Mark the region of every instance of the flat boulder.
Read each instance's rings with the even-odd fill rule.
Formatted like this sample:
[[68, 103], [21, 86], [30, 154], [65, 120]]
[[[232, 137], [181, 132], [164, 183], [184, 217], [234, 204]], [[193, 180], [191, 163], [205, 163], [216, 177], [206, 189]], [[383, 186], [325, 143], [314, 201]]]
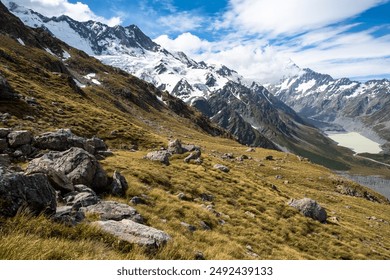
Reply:
[[93, 222], [92, 224], [113, 235], [122, 240], [126, 241], [130, 243], [154, 248], [164, 246], [171, 238], [168, 234], [160, 230], [144, 225], [135, 222], [131, 220], [123, 219], [125, 220], [117, 221], [111, 220], [105, 221], [101, 221]]
[[228, 173], [230, 170], [228, 167], [221, 164], [216, 164], [215, 166], [214, 164], [214, 169], [216, 169], [226, 173]]
[[55, 213], [57, 204], [55, 191], [50, 184], [46, 174], [35, 174], [27, 175], [20, 173], [9, 173], [4, 175], [3, 175], [0, 181], [0, 216], [9, 217], [13, 217], [20, 211], [24, 210], [36, 215], [43, 213], [50, 215]]
[[304, 198], [299, 200], [293, 199], [288, 202], [288, 205], [293, 207], [299, 210], [304, 216], [309, 217], [322, 223], [326, 222], [327, 217], [327, 213], [325, 209], [319, 205], [316, 201], [309, 198]]
[[111, 220], [120, 221], [126, 219], [132, 220], [138, 223], [143, 223], [143, 218], [134, 208], [129, 206], [129, 205], [112, 201], [101, 201], [97, 204], [86, 207], [80, 209], [86, 213], [98, 214], [101, 220]]
[[190, 153], [191, 154], [187, 156], [184, 160], [184, 162], [188, 163], [192, 160], [196, 160], [200, 158], [201, 154], [201, 151], [199, 150], [195, 150], [194, 152]]
[[152, 161], [156, 161], [164, 164], [168, 166], [169, 164], [169, 158], [171, 154], [168, 151], [165, 150], [161, 151], [155, 151], [148, 153], [144, 158]]

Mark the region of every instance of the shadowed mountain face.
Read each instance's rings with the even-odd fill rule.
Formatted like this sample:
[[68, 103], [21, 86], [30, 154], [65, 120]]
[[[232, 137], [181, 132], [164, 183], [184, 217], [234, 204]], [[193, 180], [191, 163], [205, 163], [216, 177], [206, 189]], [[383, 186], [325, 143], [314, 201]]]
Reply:
[[[73, 20], [65, 16], [54, 18], [47, 18], [34, 12], [12, 4], [9, 9], [26, 24], [33, 27], [42, 27], [69, 44], [95, 56], [106, 64], [118, 67], [140, 78], [153, 84], [161, 90], [165, 90], [196, 108], [212, 120], [230, 132], [240, 142], [247, 145], [286, 150], [299, 153], [303, 150], [310, 150], [309, 157], [318, 162], [327, 162], [329, 158], [329, 150], [337, 149], [335, 144], [302, 119], [289, 107], [275, 98], [262, 86], [252, 82], [248, 82], [235, 71], [222, 65], [209, 65], [204, 62], [196, 62], [181, 52], [170, 52], [156, 44], [135, 26], [123, 27], [110, 27], [101, 23], [91, 21], [82, 23]], [[311, 136], [314, 131], [317, 137]], [[319, 156], [312, 157], [312, 153]]]

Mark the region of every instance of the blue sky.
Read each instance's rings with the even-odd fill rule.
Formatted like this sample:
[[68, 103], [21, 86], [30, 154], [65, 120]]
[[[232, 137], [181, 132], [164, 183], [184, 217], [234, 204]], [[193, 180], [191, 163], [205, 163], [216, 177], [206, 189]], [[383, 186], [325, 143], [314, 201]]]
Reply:
[[117, 24], [125, 25], [136, 24], [149, 36], [157, 42], [170, 50], [182, 50], [195, 59], [224, 64], [246, 76], [263, 82], [274, 81], [292, 72], [292, 62], [303, 68], [308, 67], [320, 72], [330, 74], [336, 78], [347, 77], [359, 80], [365, 80], [369, 78], [390, 78], [390, 0], [219, 0], [215, 1], [205, 0], [127, 0], [13, 0], [23, 5], [32, 7], [42, 13], [50, 16], [64, 13], [78, 20], [95, 19], [112, 25]]

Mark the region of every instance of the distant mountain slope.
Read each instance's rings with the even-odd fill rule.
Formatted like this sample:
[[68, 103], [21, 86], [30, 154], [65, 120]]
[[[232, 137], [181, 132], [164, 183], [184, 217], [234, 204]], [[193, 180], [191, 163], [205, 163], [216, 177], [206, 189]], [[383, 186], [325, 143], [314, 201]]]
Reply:
[[385, 79], [381, 80], [373, 80], [363, 83], [350, 80], [346, 78], [338, 79], [333, 79], [331, 76], [317, 73], [309, 69], [303, 69], [299, 75], [285, 79], [278, 84], [268, 86], [268, 89], [281, 100], [290, 106], [304, 118], [325, 130], [337, 130], [358, 131], [365, 135], [383, 143], [383, 139], [390, 142], [390, 118], [389, 114], [390, 106], [390, 81]]

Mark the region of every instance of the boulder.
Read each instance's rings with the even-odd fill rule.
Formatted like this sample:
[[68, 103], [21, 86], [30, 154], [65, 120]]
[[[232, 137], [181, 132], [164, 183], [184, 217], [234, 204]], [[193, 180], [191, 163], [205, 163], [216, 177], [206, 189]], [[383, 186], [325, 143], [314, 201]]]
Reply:
[[84, 148], [85, 143], [85, 139], [74, 135], [70, 129], [60, 129], [54, 132], [49, 132], [39, 135], [34, 138], [35, 146], [40, 149], [58, 151], [65, 151], [72, 147]]
[[149, 153], [145, 156], [145, 160], [146, 159], [153, 161], [157, 161], [162, 163], [168, 166], [169, 164], [169, 158], [171, 154], [167, 151], [163, 150], [164, 151], [154, 151]]
[[20, 173], [11, 173], [3, 175], [0, 181], [0, 216], [11, 217], [15, 216], [20, 210], [26, 210], [31, 213], [37, 215], [41, 213], [49, 214], [54, 214], [56, 211], [56, 194], [54, 189], [52, 188], [46, 175], [40, 174], [25, 175]]
[[200, 150], [196, 150], [193, 152], [188, 156], [184, 159], [184, 162], [188, 163], [192, 160], [196, 160], [200, 158], [201, 154], [201, 151]]
[[129, 219], [134, 221], [138, 223], [143, 223], [143, 219], [141, 215], [133, 208], [128, 205], [112, 201], [101, 201], [97, 204], [86, 207], [82, 207], [81, 210], [86, 213], [91, 213], [99, 215], [101, 220], [112, 220], [119, 221], [125, 219]]
[[135, 196], [131, 198], [130, 203], [131, 203], [135, 205], [142, 204], [146, 204], [146, 202], [143, 198], [136, 196]]
[[82, 207], [86, 207], [97, 204], [100, 200], [99, 198], [93, 190], [83, 185], [76, 185], [75, 187], [75, 191], [71, 192], [64, 196], [64, 200], [67, 206], [72, 206], [70, 207], [74, 210], [78, 210]]
[[159, 247], [166, 244], [171, 238], [169, 235], [164, 232], [151, 227], [140, 224], [130, 220], [126, 220], [116, 221], [111, 220], [105, 221], [101, 221], [93, 222], [92, 224], [97, 226], [104, 231], [109, 233], [117, 237], [121, 240], [126, 241], [130, 243], [154, 248]]
[[42, 173], [46, 174], [51, 184], [54, 189], [59, 191], [64, 194], [74, 191], [74, 186], [68, 178], [63, 171], [56, 170], [51, 166], [52, 162], [47, 160], [34, 159], [28, 166], [26, 170], [26, 174]]
[[214, 165], [214, 168], [226, 173], [227, 173], [231, 170], [229, 168], [221, 164], [218, 164]]
[[0, 128], [0, 138], [6, 138], [11, 131], [11, 129], [7, 128]]
[[99, 151], [106, 151], [107, 147], [103, 140], [99, 138], [95, 137], [89, 139], [77, 136], [69, 129], [60, 129], [54, 132], [48, 132], [35, 137], [35, 146], [40, 149], [58, 151], [65, 151], [73, 147], [81, 148], [87, 151], [92, 154], [95, 154]]
[[41, 168], [46, 169], [50, 167], [56, 171], [64, 173], [73, 185], [82, 184], [87, 186], [98, 192], [107, 190], [107, 176], [100, 164], [94, 156], [81, 148], [72, 148], [63, 152], [50, 152], [41, 157], [30, 162], [26, 170], [34, 169], [36, 165]]
[[74, 226], [81, 222], [85, 219], [85, 216], [83, 212], [75, 210], [70, 206], [61, 206], [56, 208], [56, 213], [51, 217], [53, 221], [71, 226]]
[[114, 171], [112, 184], [111, 187], [111, 192], [112, 194], [117, 196], [121, 196], [125, 195], [128, 188], [128, 184], [125, 177], [118, 171]]
[[181, 146], [181, 141], [177, 139], [174, 140], [170, 141], [169, 141], [168, 145], [168, 149], [167, 149], [169, 153], [174, 154], [181, 154], [183, 153], [182, 144]]
[[302, 198], [304, 199], [297, 200], [293, 199], [289, 201], [288, 205], [289, 205], [299, 210], [304, 216], [312, 218], [312, 219], [320, 221], [322, 223], [326, 222], [327, 216], [325, 209], [320, 206], [316, 201], [309, 198]]
[[182, 147], [183, 153], [190, 152], [194, 152], [192, 151], [199, 150], [200, 152], [201, 148], [200, 147], [192, 144], [182, 144]]
[[8, 139], [9, 146], [13, 148], [17, 148], [18, 147], [26, 144], [30, 144], [32, 140], [32, 136], [31, 132], [25, 130], [23, 131], [13, 131], [9, 133], [7, 137]]
[[0, 177], [1, 179], [3, 175], [8, 172], [8, 169], [11, 163], [10, 164], [10, 160], [9, 155], [5, 154], [0, 154]]
[[245, 151], [248, 152], [254, 152], [257, 151], [253, 148], [249, 148]]

